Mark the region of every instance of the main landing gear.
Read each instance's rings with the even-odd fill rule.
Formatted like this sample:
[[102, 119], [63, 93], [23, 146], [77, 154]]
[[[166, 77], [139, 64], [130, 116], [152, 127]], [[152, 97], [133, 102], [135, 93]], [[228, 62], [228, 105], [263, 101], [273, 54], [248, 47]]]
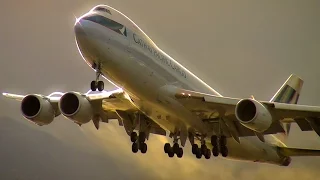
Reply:
[[176, 154], [178, 158], [182, 158], [183, 156], [183, 148], [179, 146], [178, 141], [178, 137], [176, 136], [179, 136], [175, 133], [173, 136], [174, 140], [173, 141], [173, 146], [171, 147], [170, 143], [165, 143], [164, 148], [164, 152], [171, 158]]
[[213, 147], [212, 149], [212, 153], [216, 158], [220, 152], [223, 157], [227, 157], [228, 155], [228, 149], [226, 145], [227, 145], [227, 141], [226, 136], [221, 136], [219, 139], [218, 136], [214, 135], [212, 136], [211, 137], [211, 143]]
[[204, 136], [201, 141], [201, 145], [200, 148], [199, 148], [198, 144], [192, 144], [192, 152], [199, 160], [202, 156], [203, 155], [206, 159], [210, 159], [211, 157], [211, 152], [209, 148], [207, 148], [207, 145], [206, 147]]
[[91, 81], [91, 82], [90, 86], [92, 91], [96, 91], [98, 88], [98, 91], [103, 91], [104, 89], [104, 83], [103, 81], [99, 81], [99, 78], [101, 74], [101, 67], [100, 63], [98, 66], [96, 63], [93, 63], [92, 68], [94, 68], [96, 71], [96, 79], [95, 81]]
[[146, 137], [146, 136], [145, 132], [141, 132], [140, 131], [139, 136], [138, 136], [136, 132], [132, 132], [130, 135], [130, 139], [133, 144], [132, 145], [132, 151], [133, 153], [137, 153], [140, 149], [141, 153], [145, 154], [147, 151], [147, 144], [145, 143]]
[[164, 151], [171, 159], [174, 155], [175, 154], [176, 154], [178, 158], [182, 158], [183, 154], [183, 151], [182, 146], [181, 148], [177, 142], [175, 143], [173, 143], [175, 144], [171, 147], [170, 143], [165, 143], [164, 147]]

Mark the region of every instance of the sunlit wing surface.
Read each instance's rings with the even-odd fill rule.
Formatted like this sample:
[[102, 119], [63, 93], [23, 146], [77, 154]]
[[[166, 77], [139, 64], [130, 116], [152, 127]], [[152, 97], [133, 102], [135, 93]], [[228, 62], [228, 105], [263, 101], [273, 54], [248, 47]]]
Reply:
[[5, 96], [7, 98], [13, 99], [18, 101], [22, 101], [25, 96], [23, 95], [14, 94], [8, 93], [2, 93], [4, 97]]
[[[109, 91], [95, 92], [89, 91], [86, 93], [71, 92], [65, 93], [59, 92], [55, 92], [47, 96], [37, 94], [21, 95], [9, 93], [2, 93], [5, 97], [19, 101], [23, 101], [21, 105], [24, 117], [35, 123], [39, 125], [43, 125], [50, 124], [53, 120], [53, 116], [49, 117], [47, 114], [52, 111], [55, 116], [59, 116], [61, 112], [67, 117], [72, 119], [76, 123], [80, 125], [87, 122], [92, 119], [96, 127], [99, 128], [98, 121], [109, 123], [109, 120], [116, 119], [119, 121], [119, 125], [123, 126], [128, 119], [124, 119], [120, 116], [119, 116], [118, 112], [125, 112], [128, 116], [133, 118], [134, 114], [138, 112], [138, 109], [134, 105], [129, 95], [125, 93], [122, 89], [115, 89], [117, 90]], [[99, 120], [95, 122], [94, 116], [83, 120], [85, 118], [83, 116], [87, 117], [92, 111], [83, 111], [87, 114], [79, 117], [78, 118], [71, 116], [67, 113], [66, 113], [68, 109], [63, 110], [64, 106], [59, 104], [60, 100], [67, 98], [72, 99], [73, 96], [79, 98], [79, 102], [85, 103], [82, 106], [87, 104], [84, 102], [89, 102], [93, 112], [99, 115]], [[25, 106], [35, 106], [31, 103], [35, 103], [39, 102], [39, 109], [41, 109], [44, 107], [48, 107], [50, 108], [44, 108], [47, 112], [43, 112], [43, 117], [41, 117], [41, 112], [39, 112], [34, 115], [30, 115], [28, 111], [29, 109]], [[166, 132], [156, 124], [150, 124], [149, 133], [161, 135], [166, 135]], [[72, 104], [68, 104], [67, 103], [68, 107], [75, 103], [70, 103]], [[49, 106], [46, 104], [50, 104]], [[77, 113], [81, 113], [81, 111]]]

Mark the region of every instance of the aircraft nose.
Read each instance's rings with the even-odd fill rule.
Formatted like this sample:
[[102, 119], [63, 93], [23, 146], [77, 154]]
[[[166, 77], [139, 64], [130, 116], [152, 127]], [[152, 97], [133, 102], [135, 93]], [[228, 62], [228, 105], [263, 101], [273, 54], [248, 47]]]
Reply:
[[84, 27], [83, 27], [81, 23], [83, 23], [83, 20], [81, 19], [77, 19], [74, 26], [74, 30], [76, 35], [85, 35]]

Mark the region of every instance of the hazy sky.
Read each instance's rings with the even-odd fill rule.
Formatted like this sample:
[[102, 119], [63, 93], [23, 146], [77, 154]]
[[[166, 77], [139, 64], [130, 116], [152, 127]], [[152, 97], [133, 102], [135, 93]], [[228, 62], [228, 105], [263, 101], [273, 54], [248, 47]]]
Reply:
[[[39, 93], [48, 94], [54, 91], [87, 91], [95, 74], [81, 58], [75, 44], [73, 27], [75, 19], [98, 4], [108, 4], [119, 10], [128, 16], [150, 36], [158, 46], [205, 81], [223, 95], [237, 97], [248, 97], [253, 94], [257, 99], [269, 100], [289, 75], [294, 72], [305, 80], [299, 104], [320, 105], [319, 91], [320, 30], [320, 1], [302, 1], [286, 0], [254, 1], [244, 0], [213, 1], [169, 0], [156, 1], [138, 0], [110, 0], [106, 1], [86, 0], [53, 1], [45, 0], [31, 0], [27, 2], [14, 0], [0, 2], [0, 69], [2, 73], [0, 91], [8, 91], [16, 93]], [[280, 167], [272, 165], [232, 161], [219, 158], [204, 159], [198, 160], [190, 154], [190, 145], [185, 148], [185, 156], [181, 159], [170, 159], [163, 152], [163, 144], [167, 139], [153, 135], [148, 142], [148, 153], [144, 155], [131, 153], [131, 144], [124, 130], [115, 123], [105, 124], [97, 132], [91, 123], [80, 127], [61, 117], [46, 127], [38, 127], [26, 121], [20, 116], [20, 103], [0, 98], [0, 179], [105, 179], [109, 176], [113, 179], [141, 178], [148, 179], [225, 179], [229, 180], [274, 179], [286, 180], [291, 178], [312, 179], [320, 176], [318, 169], [320, 165], [320, 158], [294, 158], [290, 167]], [[302, 132], [295, 126], [289, 139], [290, 146], [320, 149], [320, 140], [314, 132]], [[107, 89], [114, 89], [110, 84]]]

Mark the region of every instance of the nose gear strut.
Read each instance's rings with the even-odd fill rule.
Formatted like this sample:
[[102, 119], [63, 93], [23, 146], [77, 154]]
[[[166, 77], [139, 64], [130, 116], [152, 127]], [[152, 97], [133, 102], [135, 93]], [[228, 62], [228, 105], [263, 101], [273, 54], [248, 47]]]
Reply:
[[92, 81], [90, 85], [92, 91], [96, 91], [98, 88], [98, 91], [103, 91], [104, 89], [104, 83], [103, 81], [99, 81], [99, 78], [101, 74], [101, 66], [100, 62], [98, 65], [95, 63], [93, 63], [92, 68], [94, 68], [96, 71], [96, 80]]

